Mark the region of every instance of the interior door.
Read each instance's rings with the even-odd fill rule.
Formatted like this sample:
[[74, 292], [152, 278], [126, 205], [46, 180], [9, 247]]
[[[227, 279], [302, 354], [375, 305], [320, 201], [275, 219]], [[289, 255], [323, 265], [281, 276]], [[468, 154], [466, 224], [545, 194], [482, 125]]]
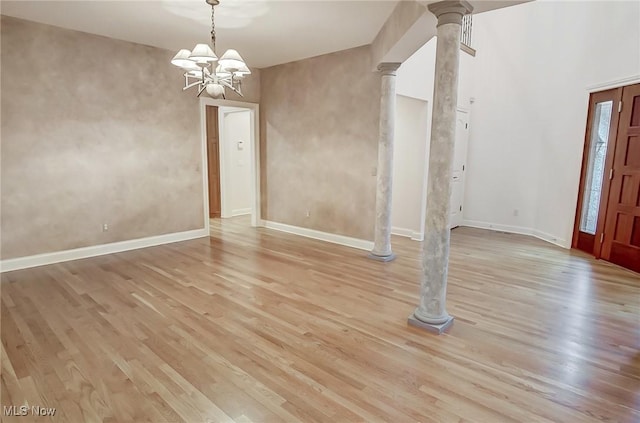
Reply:
[[618, 88], [591, 94], [588, 113], [581, 175], [572, 246], [593, 255], [597, 258], [601, 257], [602, 235], [604, 230], [607, 205], [610, 187], [610, 178], [615, 148], [618, 123], [618, 105], [622, 95], [622, 88]]
[[468, 113], [462, 110], [458, 110], [456, 120], [456, 137], [454, 151], [454, 158], [452, 176], [452, 188], [450, 200], [450, 227], [452, 229], [461, 225], [463, 220], [464, 178], [466, 164], [469, 130]]
[[217, 218], [221, 217], [221, 203], [220, 180], [219, 126], [218, 121], [218, 107], [214, 106], [206, 106], [207, 149], [208, 178], [209, 208], [209, 212], [210, 218]]
[[608, 202], [602, 256], [605, 259], [640, 273], [640, 84], [624, 87], [622, 94], [622, 102], [614, 157], [610, 192]]

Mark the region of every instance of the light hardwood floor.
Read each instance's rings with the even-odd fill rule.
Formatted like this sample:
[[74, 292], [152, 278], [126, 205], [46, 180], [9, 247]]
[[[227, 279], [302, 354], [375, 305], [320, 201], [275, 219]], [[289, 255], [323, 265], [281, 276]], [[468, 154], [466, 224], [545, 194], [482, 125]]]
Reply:
[[[245, 218], [217, 223], [209, 238], [2, 274], [2, 404], [56, 407], [55, 422], [166, 422], [377, 421], [402, 422], [551, 422], [640, 421], [640, 275], [531, 238], [466, 228], [453, 230], [448, 298], [448, 310], [456, 319], [449, 333], [438, 337], [407, 325], [406, 320], [417, 303], [420, 243], [394, 237], [397, 260], [388, 264], [370, 261], [365, 252], [264, 229], [250, 229]], [[6, 418], [2, 421], [27, 422], [29, 418]]]

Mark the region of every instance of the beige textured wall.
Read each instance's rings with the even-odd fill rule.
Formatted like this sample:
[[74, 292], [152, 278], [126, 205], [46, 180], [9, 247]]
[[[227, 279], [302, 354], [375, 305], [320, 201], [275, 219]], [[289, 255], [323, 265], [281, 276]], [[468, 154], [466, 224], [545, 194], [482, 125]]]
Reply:
[[256, 103], [260, 103], [261, 86], [260, 82], [261, 78], [261, 70], [256, 68], [251, 68], [252, 74], [245, 77], [242, 81], [242, 90], [243, 96], [241, 97], [228, 88], [225, 94], [227, 100], [239, 101], [243, 102]]
[[[261, 74], [261, 89], [262, 217], [267, 220], [369, 240], [373, 238], [376, 177], [371, 174], [377, 163], [377, 152], [379, 113], [380, 75], [371, 71], [369, 46], [352, 49], [264, 69]], [[308, 209], [311, 216], [305, 217]]]
[[[181, 72], [169, 64], [173, 52], [20, 20], [3, 16], [1, 23], [1, 206], [2, 258], [6, 259], [201, 228], [203, 224], [201, 149], [198, 102], [194, 95], [181, 92]], [[104, 222], [109, 224], [109, 232], [101, 231]]]

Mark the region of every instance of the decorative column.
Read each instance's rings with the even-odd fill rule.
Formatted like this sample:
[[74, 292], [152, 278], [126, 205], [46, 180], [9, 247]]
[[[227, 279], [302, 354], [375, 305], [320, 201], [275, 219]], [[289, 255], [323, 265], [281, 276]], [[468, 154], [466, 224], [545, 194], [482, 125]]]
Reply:
[[452, 169], [454, 154], [459, 64], [460, 37], [462, 16], [474, 10], [467, 1], [454, 0], [430, 4], [428, 8], [438, 19], [434, 95], [428, 178], [424, 242], [423, 241], [420, 303], [407, 323], [439, 334], [453, 323], [453, 317], [446, 312], [446, 295], [450, 237], [449, 221]]
[[395, 87], [396, 71], [401, 63], [382, 63], [377, 67], [381, 74], [381, 93], [380, 110], [377, 179], [375, 232], [374, 245], [369, 257], [373, 259], [386, 262], [393, 260], [395, 256], [391, 249], [391, 217], [392, 195], [393, 165], [393, 150], [396, 104], [396, 96]]

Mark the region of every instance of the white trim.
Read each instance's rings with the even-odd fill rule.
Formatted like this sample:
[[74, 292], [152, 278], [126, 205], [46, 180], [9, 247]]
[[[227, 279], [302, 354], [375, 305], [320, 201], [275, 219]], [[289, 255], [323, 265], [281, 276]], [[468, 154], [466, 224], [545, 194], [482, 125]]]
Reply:
[[423, 239], [423, 235], [424, 234], [419, 231], [415, 231], [411, 229], [395, 227], [392, 227], [391, 232], [394, 235], [410, 238], [411, 240], [418, 241], [422, 241]]
[[[252, 158], [251, 172], [252, 176], [251, 180], [252, 184], [251, 188], [252, 194], [251, 226], [254, 227], [260, 226], [261, 217], [260, 166], [260, 150], [259, 105], [255, 103], [227, 100], [220, 100], [202, 97], [200, 99], [201, 125], [203, 149], [203, 170], [205, 214], [206, 227], [208, 228], [209, 220], [208, 177], [208, 169], [206, 157], [206, 106], [231, 107], [244, 109], [248, 109], [251, 113], [251, 129], [249, 146]], [[224, 197], [221, 192], [221, 202]], [[224, 207], [220, 209], [223, 211]]]
[[412, 237], [415, 231], [406, 228], [392, 227], [390, 232], [394, 235], [405, 237]]
[[463, 220], [462, 225], [461, 226], [478, 228], [509, 233], [532, 236], [566, 249], [570, 248], [565, 239], [537, 230], [530, 228], [498, 224], [493, 223], [469, 220]]
[[532, 230], [532, 236], [542, 240], [556, 245], [565, 249], [569, 249], [572, 247], [568, 244], [566, 240], [544, 232], [537, 230]]
[[245, 107], [233, 107], [225, 106], [224, 109], [225, 114], [235, 113], [247, 111], [247, 108]]
[[604, 91], [610, 89], [617, 88], [622, 86], [631, 85], [636, 83], [640, 83], [640, 74], [628, 77], [593, 85], [587, 87], [588, 92], [592, 93], [593, 92]]
[[0, 272], [5, 272], [56, 263], [92, 257], [121, 252], [148, 247], [200, 238], [209, 236], [209, 232], [208, 228], [199, 229], [150, 237], [105, 244], [55, 252], [4, 260], [0, 261]]
[[532, 235], [533, 231], [531, 228], [516, 226], [497, 224], [494, 223], [469, 220], [464, 219], [461, 226], [471, 227], [496, 231], [498, 231], [516, 234], [528, 235]]
[[253, 173], [252, 180], [253, 208], [251, 218], [251, 223], [253, 227], [257, 227], [259, 222], [262, 220], [261, 215], [261, 181], [260, 176], [261, 172], [260, 163], [260, 130], [259, 105], [255, 103], [255, 108], [251, 111], [252, 124], [250, 139], [251, 138], [250, 147], [254, 160], [254, 166], [251, 167]]
[[218, 107], [218, 134], [219, 156], [219, 179], [220, 189], [221, 211], [221, 218], [225, 218], [232, 217], [232, 214], [230, 210], [230, 202], [227, 198], [230, 194], [227, 189], [227, 175], [228, 171], [227, 166], [227, 156], [225, 134], [225, 116], [226, 112], [224, 107]]
[[252, 208], [248, 207], [250, 208], [245, 208], [232, 210], [231, 215], [232, 217], [245, 215], [250, 214], [251, 214], [252, 210]]
[[264, 221], [264, 227], [275, 230], [305, 237], [342, 245], [363, 250], [369, 251], [373, 249], [374, 243], [371, 241], [363, 240], [341, 235], [333, 234], [319, 231], [307, 228], [298, 227], [277, 222], [269, 221]]
[[206, 119], [206, 108], [201, 106], [200, 108], [201, 138], [201, 165], [203, 184], [203, 205], [204, 221], [203, 226], [207, 233], [210, 229], [209, 203], [208, 186], [207, 142]]

